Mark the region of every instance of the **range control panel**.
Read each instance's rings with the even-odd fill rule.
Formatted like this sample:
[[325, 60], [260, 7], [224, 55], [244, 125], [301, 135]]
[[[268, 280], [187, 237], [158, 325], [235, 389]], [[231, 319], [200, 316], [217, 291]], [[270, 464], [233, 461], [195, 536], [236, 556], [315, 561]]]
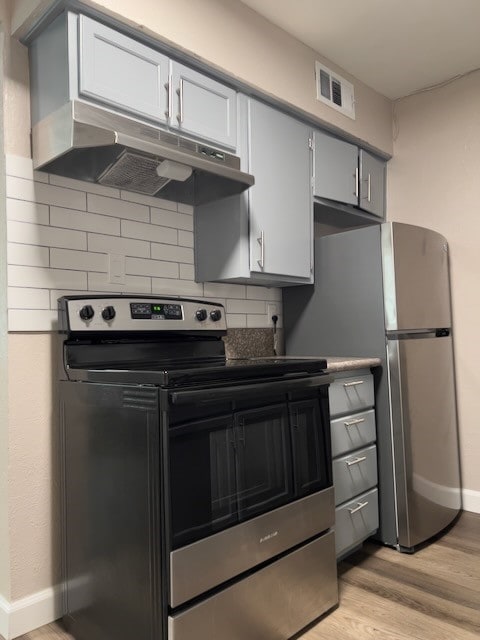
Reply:
[[111, 332], [173, 331], [199, 331], [203, 330], [226, 331], [225, 315], [223, 306], [217, 303], [176, 298], [133, 297], [121, 296], [91, 297], [67, 296], [59, 299], [59, 318], [61, 330], [72, 332]]

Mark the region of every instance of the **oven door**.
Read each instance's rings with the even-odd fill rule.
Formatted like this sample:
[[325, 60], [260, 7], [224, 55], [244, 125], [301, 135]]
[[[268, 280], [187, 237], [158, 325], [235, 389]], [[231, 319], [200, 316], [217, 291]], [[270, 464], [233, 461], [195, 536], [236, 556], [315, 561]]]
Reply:
[[334, 514], [328, 416], [328, 377], [321, 377], [203, 389], [186, 389], [169, 393], [168, 426], [169, 501], [171, 549], [170, 558], [170, 607], [176, 607], [267, 560], [324, 531], [333, 525]]

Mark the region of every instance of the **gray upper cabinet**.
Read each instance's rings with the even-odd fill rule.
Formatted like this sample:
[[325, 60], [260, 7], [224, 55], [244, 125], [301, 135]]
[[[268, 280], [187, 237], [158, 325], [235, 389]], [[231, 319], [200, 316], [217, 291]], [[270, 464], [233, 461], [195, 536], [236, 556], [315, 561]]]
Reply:
[[108, 27], [82, 15], [79, 19], [79, 32], [78, 89], [79, 95], [114, 106], [138, 116], [167, 123], [167, 104], [169, 73], [169, 59], [164, 55]]
[[312, 130], [303, 123], [260, 102], [250, 99], [248, 112], [249, 126], [249, 170], [255, 177], [255, 185], [248, 191], [250, 219], [250, 268], [252, 272], [278, 274], [299, 278], [310, 279], [312, 266], [311, 251], [312, 203], [310, 193], [310, 180], [311, 155], [309, 145]]
[[187, 136], [236, 151], [237, 135], [236, 91], [171, 59], [156, 49], [84, 15], [67, 12], [61, 14], [29, 43], [32, 92], [32, 120], [34, 124], [70, 100], [82, 100], [99, 103], [107, 107], [168, 129], [174, 133], [181, 131]]
[[177, 127], [187, 134], [191, 134], [206, 140], [219, 143], [232, 149], [236, 149], [236, 130], [237, 126], [236, 97], [236, 92], [232, 89], [181, 64], [172, 61], [171, 66], [170, 121], [171, 127]]
[[360, 150], [359, 155], [359, 190], [360, 202], [359, 206], [363, 209], [377, 216], [384, 217], [385, 209], [385, 162], [377, 158], [364, 150]]
[[255, 184], [246, 192], [228, 199], [196, 208], [194, 217], [195, 233], [195, 268], [197, 281], [247, 282], [275, 286], [285, 286], [297, 283], [312, 283], [312, 254], [313, 220], [311, 186], [311, 151], [309, 142], [312, 134], [311, 128], [294, 118], [256, 100], [239, 94], [238, 99], [239, 121], [238, 140], [243, 169], [255, 175]]
[[314, 196], [325, 198], [354, 205], [358, 205], [358, 148], [354, 145], [315, 130], [314, 135], [314, 179], [313, 184]]
[[356, 206], [363, 210], [383, 218], [385, 214], [385, 162], [353, 144], [344, 141], [322, 132], [314, 131], [314, 154], [313, 193], [315, 198], [324, 198], [342, 203]]

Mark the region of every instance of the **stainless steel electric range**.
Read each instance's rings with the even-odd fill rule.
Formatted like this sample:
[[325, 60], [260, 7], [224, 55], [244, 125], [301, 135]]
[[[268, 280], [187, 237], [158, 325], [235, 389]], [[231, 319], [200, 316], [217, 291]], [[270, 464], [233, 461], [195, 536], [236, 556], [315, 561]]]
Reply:
[[226, 360], [223, 338], [227, 331], [222, 305], [178, 298], [72, 296], [59, 299], [59, 318], [63, 343], [63, 373], [60, 388], [64, 489], [64, 563], [65, 623], [78, 640], [277, 640], [289, 638], [335, 605], [338, 601], [333, 527], [334, 511], [329, 433], [328, 386], [324, 360], [264, 359]]

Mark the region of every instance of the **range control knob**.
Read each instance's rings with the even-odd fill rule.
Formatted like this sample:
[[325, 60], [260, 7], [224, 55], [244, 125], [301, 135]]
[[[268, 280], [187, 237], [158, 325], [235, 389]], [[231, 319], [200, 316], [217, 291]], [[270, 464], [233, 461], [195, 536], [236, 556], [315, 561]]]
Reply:
[[197, 320], [199, 321], [203, 321], [207, 319], [207, 313], [206, 309], [202, 308], [197, 310], [195, 315]]
[[220, 310], [219, 309], [215, 309], [210, 312], [210, 316], [211, 320], [215, 322], [220, 320], [222, 316], [222, 314]]
[[79, 314], [81, 319], [86, 322], [90, 321], [94, 316], [95, 314], [93, 307], [90, 305], [84, 305], [80, 310]]
[[102, 314], [102, 318], [107, 322], [111, 321], [115, 318], [116, 314], [115, 310], [113, 306], [108, 306], [103, 309]]

